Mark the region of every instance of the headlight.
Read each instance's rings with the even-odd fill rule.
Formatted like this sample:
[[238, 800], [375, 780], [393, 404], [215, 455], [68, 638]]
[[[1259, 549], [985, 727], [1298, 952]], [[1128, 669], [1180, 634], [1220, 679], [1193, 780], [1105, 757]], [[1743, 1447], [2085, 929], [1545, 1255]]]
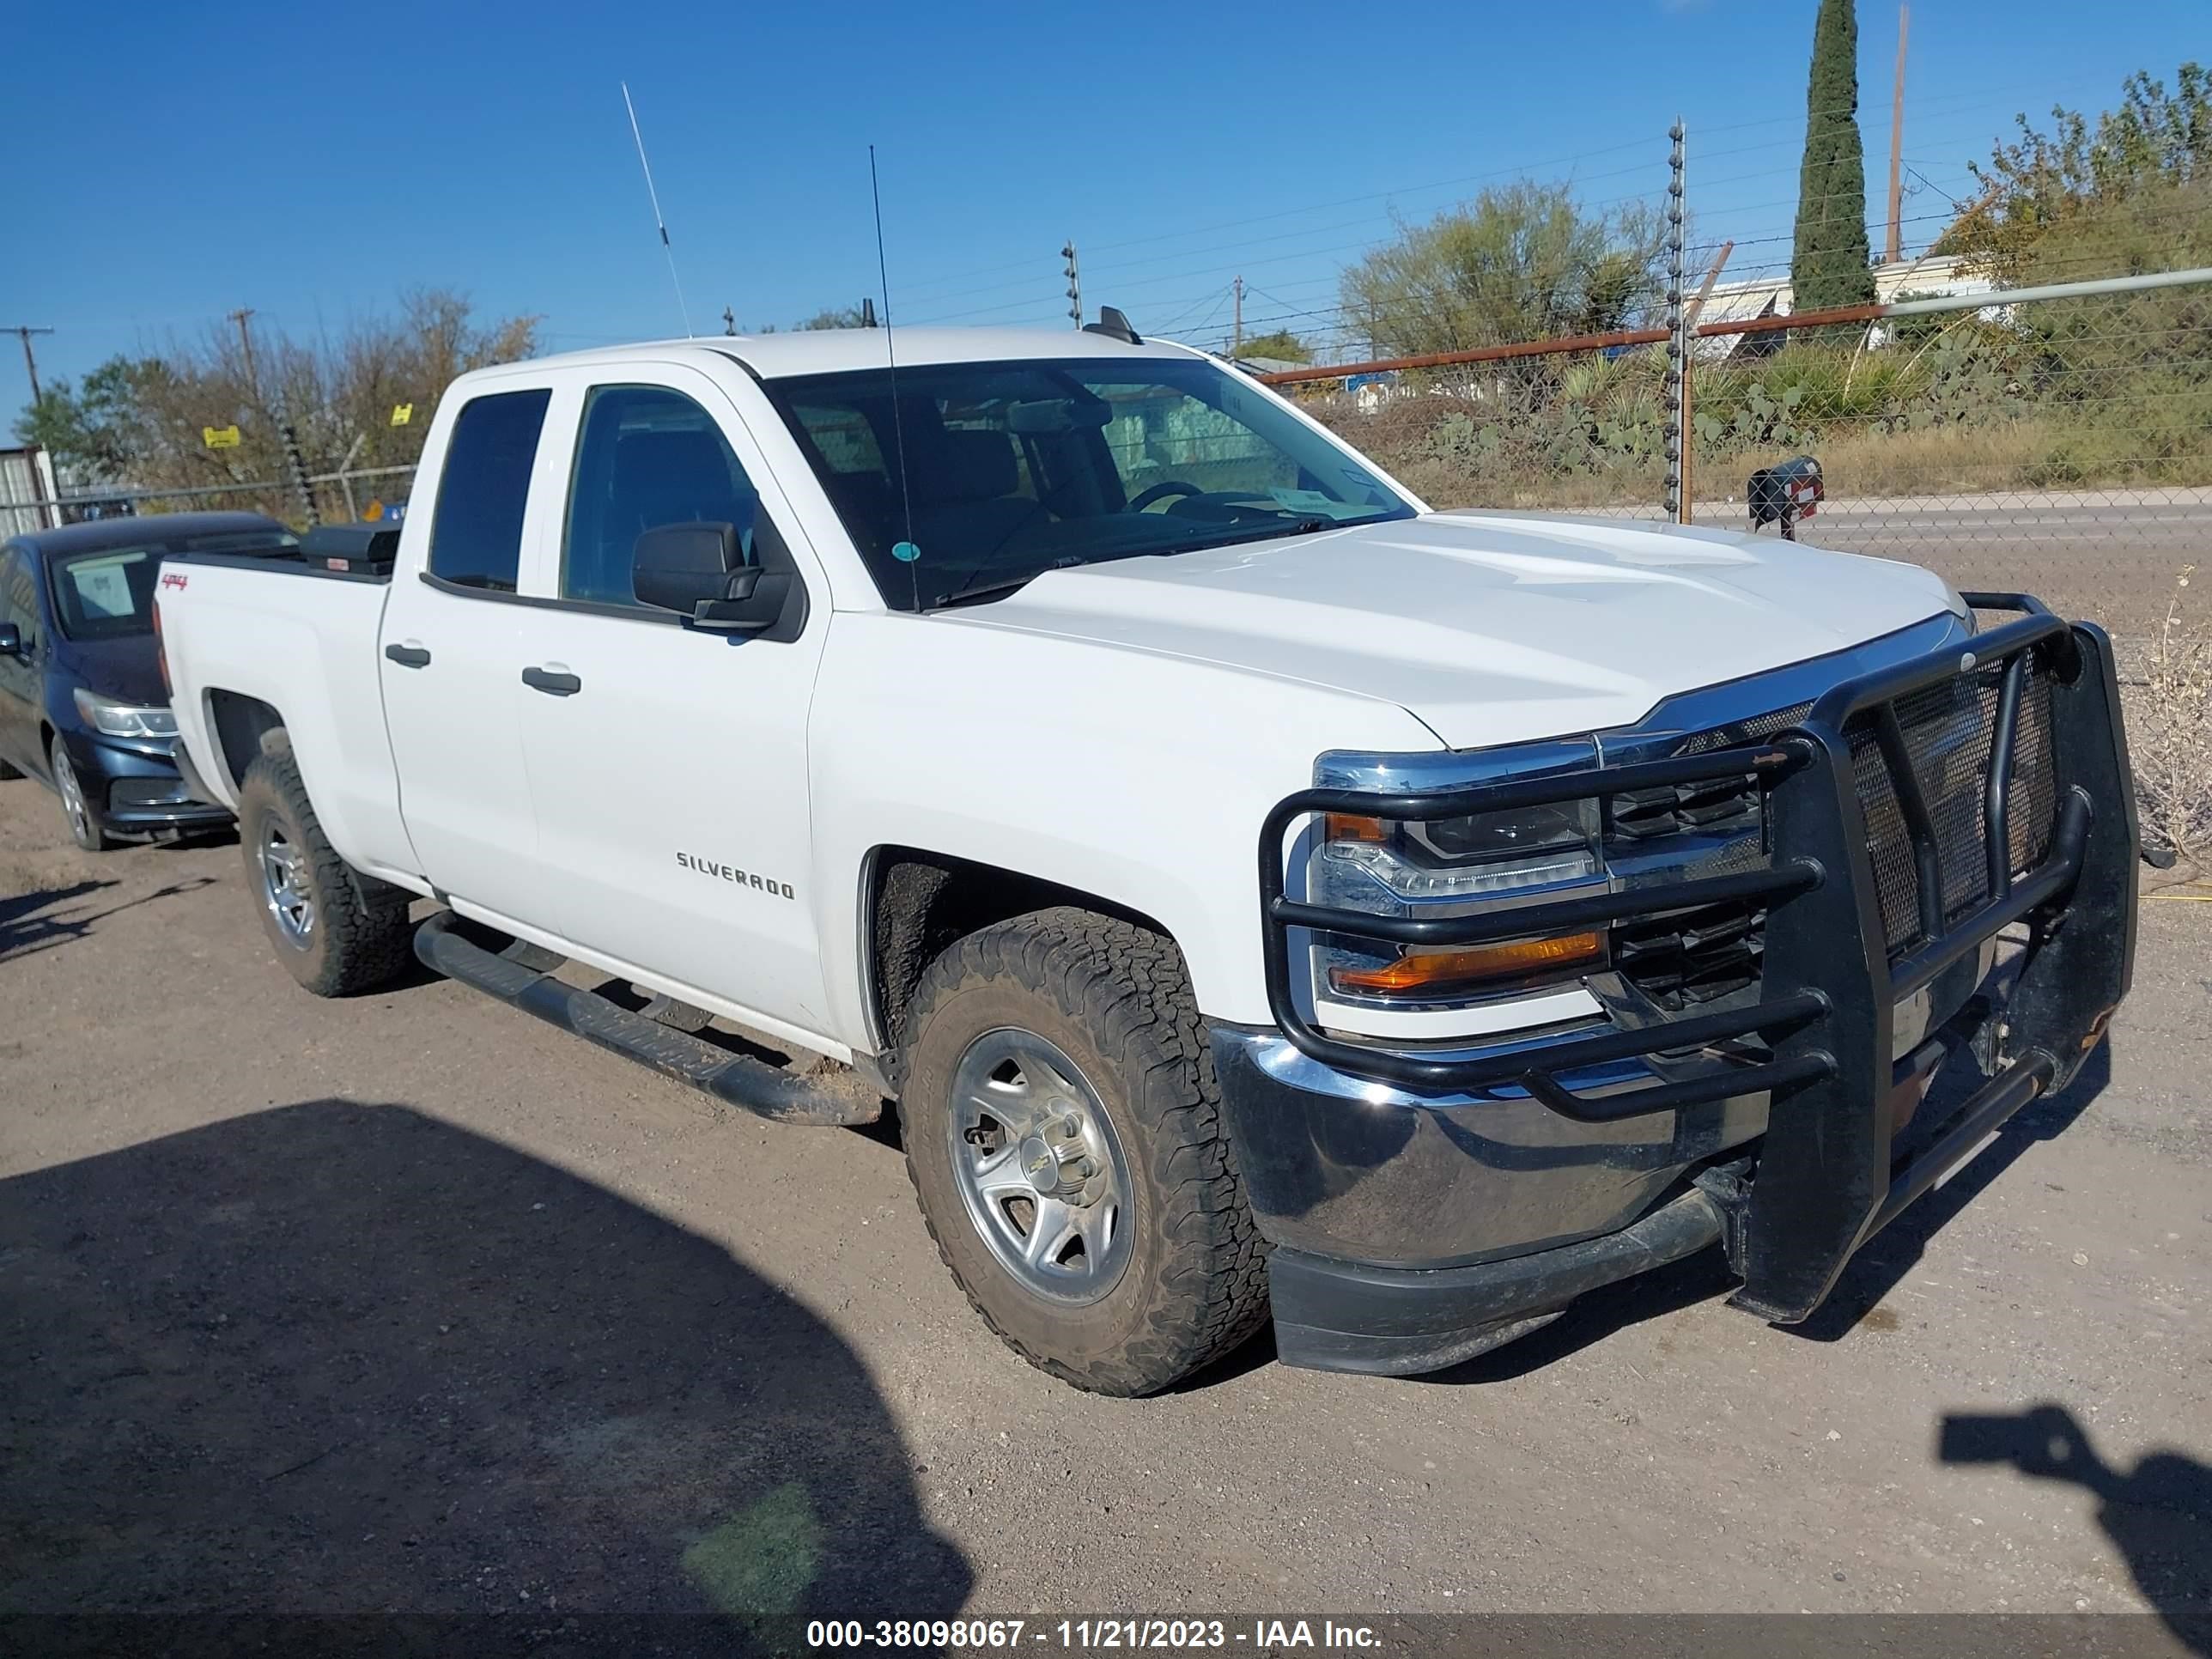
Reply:
[[178, 728], [173, 713], [168, 707], [131, 704], [100, 696], [80, 688], [74, 692], [75, 707], [86, 723], [102, 734], [125, 738], [162, 738], [176, 736]]
[[1334, 813], [1326, 819], [1324, 858], [1364, 870], [1401, 899], [1471, 898], [1591, 879], [1598, 874], [1595, 802], [1585, 800], [1425, 822], [1402, 823]]
[[[1596, 801], [1587, 799], [1413, 823], [1346, 814], [1326, 815], [1319, 854], [1310, 867], [1310, 884], [1318, 902], [1373, 914], [1462, 913], [1511, 896], [1590, 884], [1602, 879]], [[1522, 938], [1471, 946], [1416, 947], [1360, 946], [1346, 940], [1316, 945], [1316, 991], [1330, 1000], [1401, 1009], [1438, 1009], [1570, 981], [1605, 965], [1608, 951], [1603, 933], [1585, 931], [1561, 936]]]

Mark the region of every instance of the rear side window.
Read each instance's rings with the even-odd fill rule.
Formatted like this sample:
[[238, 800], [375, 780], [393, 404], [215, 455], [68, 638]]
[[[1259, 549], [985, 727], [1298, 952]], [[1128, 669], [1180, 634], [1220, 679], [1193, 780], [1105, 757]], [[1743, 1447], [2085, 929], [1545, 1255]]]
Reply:
[[532, 466], [550, 394], [545, 388], [480, 396], [465, 404], [456, 419], [441, 473], [432, 528], [429, 562], [430, 574], [447, 581], [500, 592], [516, 591], [524, 519]]

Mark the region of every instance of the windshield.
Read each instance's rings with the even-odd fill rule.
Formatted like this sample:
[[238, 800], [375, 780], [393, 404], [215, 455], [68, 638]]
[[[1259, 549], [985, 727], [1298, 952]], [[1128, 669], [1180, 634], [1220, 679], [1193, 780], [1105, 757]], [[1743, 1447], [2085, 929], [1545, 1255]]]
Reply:
[[297, 548], [297, 539], [274, 529], [267, 532], [228, 532], [184, 537], [146, 546], [106, 549], [51, 559], [52, 597], [61, 634], [72, 640], [112, 639], [151, 633], [152, 605], [160, 562], [167, 555], [180, 552], [278, 552]]
[[[801, 445], [889, 605], [922, 609], [998, 595], [1047, 569], [1149, 555], [1164, 555], [1413, 514], [1359, 457], [1291, 415], [1243, 377], [1199, 359], [1121, 357], [922, 366], [898, 370], [896, 411], [888, 371], [873, 370], [769, 381], [766, 387]], [[902, 488], [896, 462], [902, 435], [909, 461]]]

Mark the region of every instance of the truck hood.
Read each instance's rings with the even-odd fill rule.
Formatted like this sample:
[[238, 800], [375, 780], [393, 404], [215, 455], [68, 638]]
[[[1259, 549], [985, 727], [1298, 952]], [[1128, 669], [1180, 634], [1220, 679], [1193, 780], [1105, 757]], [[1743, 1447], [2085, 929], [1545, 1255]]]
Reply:
[[1258, 544], [1048, 572], [1006, 600], [946, 613], [946, 620], [1040, 633], [1223, 665], [1400, 705], [1456, 750], [1633, 724], [1665, 696], [1838, 651], [1960, 606], [1942, 579], [1919, 568], [1729, 532], [1654, 524], [1467, 512], [1434, 514]]

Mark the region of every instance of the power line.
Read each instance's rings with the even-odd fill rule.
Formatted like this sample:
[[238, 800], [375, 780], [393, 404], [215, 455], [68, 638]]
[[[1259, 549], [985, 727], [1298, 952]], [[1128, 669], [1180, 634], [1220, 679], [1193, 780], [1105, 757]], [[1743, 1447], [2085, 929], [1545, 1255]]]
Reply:
[[[1365, 203], [1562, 168], [1577, 169], [1583, 161], [1643, 148], [1647, 141], [1633, 140], [1547, 160], [1528, 161], [1452, 178], [1389, 188], [1206, 225], [1092, 245], [1092, 254], [1173, 240]], [[951, 273], [921, 283], [916, 298], [937, 304], [1018, 284], [1018, 281], [963, 289], [952, 286], [971, 278], [1034, 267], [1034, 258], [1023, 258]], [[1924, 100], [1916, 107], [1920, 120], [2004, 109], [2027, 88], [2004, 94], [1978, 92]], [[1705, 129], [1714, 133], [1747, 131], [1763, 127], [1798, 125], [1826, 110], [1759, 118]], [[1755, 143], [1715, 149], [1705, 154], [1708, 161], [1790, 147], [1796, 141], [1785, 137]], [[1574, 175], [1581, 183], [1659, 167], [1656, 161], [1591, 175]], [[1838, 105], [1835, 112], [1853, 107], [1864, 118], [1888, 112], [1890, 105]], [[1148, 258], [1092, 266], [1091, 275], [1158, 262]], [[1158, 257], [1170, 259], [1205, 250], [1186, 249]], [[2059, 88], [2063, 96], [2088, 84], [2087, 81]], [[1703, 190], [1739, 180], [1705, 180]], [[2036, 96], [2048, 95], [2048, 88], [2035, 88]], [[1315, 234], [1310, 228], [1288, 235]], [[1796, 172], [1795, 163], [1777, 172]]]

